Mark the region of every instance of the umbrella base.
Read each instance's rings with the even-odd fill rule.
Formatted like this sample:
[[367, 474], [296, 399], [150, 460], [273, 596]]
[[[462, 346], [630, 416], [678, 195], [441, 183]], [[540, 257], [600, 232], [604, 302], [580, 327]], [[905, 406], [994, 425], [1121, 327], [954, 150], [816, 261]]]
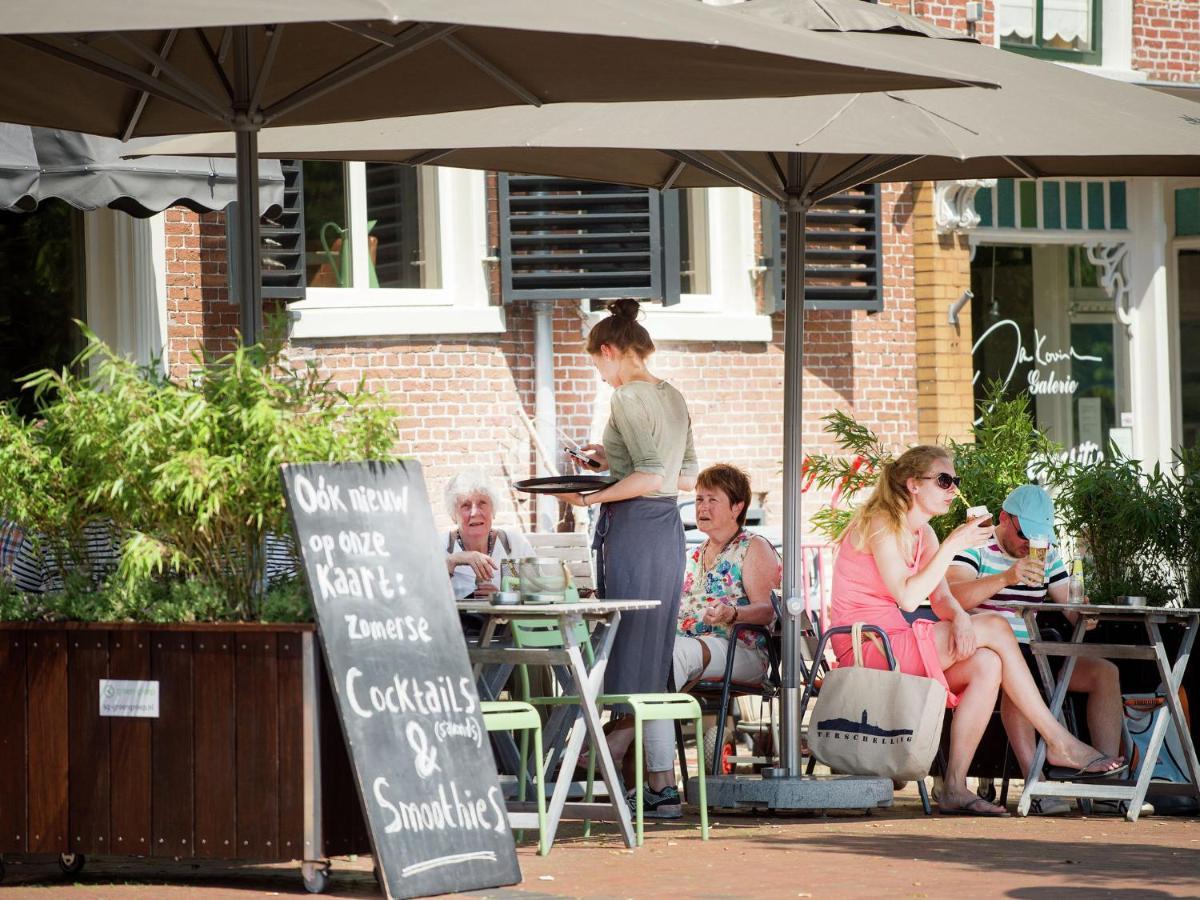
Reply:
[[[743, 775], [739, 776], [709, 776], [707, 780], [707, 798], [710, 806], [716, 808], [750, 808], [782, 810], [867, 809], [893, 805], [893, 785], [891, 780], [877, 777], [843, 775], [770, 777]], [[687, 796], [694, 796], [689, 784]]]

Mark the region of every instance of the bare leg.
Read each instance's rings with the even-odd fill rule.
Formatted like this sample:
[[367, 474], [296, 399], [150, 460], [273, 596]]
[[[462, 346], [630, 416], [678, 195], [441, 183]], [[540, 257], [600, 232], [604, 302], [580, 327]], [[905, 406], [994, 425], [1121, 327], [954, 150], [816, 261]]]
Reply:
[[[1087, 694], [1087, 716], [1089, 733], [1097, 750], [1115, 758], [1121, 751], [1122, 723], [1122, 702], [1117, 668], [1110, 661], [1090, 658], [1082, 658], [1077, 661], [1069, 686], [1070, 691]], [[1035, 748], [1035, 730], [1005, 694], [1001, 702], [1001, 713], [1009, 739], [1022, 771], [1027, 771], [1032, 761]]]
[[[1120, 762], [1112, 758], [1097, 765], [1093, 762], [1101, 753], [1077, 739], [1052, 715], [1043, 700], [1023, 658], [1011, 628], [1002, 616], [987, 613], [974, 615], [972, 621], [979, 646], [993, 650], [1002, 660], [1002, 687], [1007, 697], [1047, 742], [1047, 761], [1052, 765], [1074, 768], [1079, 768], [1093, 764], [1092, 772], [1117, 768]], [[939, 656], [945, 668], [957, 661], [950, 652], [951, 623], [940, 622], [935, 625]]]
[[1070, 690], [1087, 693], [1087, 719], [1090, 738], [1097, 749], [1111, 756], [1116, 756], [1121, 753], [1124, 714], [1118, 668], [1108, 660], [1081, 657], [1077, 662], [1070, 684]]
[[1028, 772], [1035, 751], [1036, 741], [1036, 733], [1033, 727], [1005, 694], [1001, 699], [1001, 716], [1009, 741], [1022, 773]]
[[979, 650], [969, 658], [948, 668], [945, 672], [949, 686], [959, 699], [952, 721], [949, 751], [942, 789], [939, 796], [939, 808], [951, 809], [965, 807], [970, 803], [999, 812], [1000, 808], [986, 803], [967, 787], [966, 774], [993, 711], [1001, 682], [1002, 666], [999, 656], [987, 648]]

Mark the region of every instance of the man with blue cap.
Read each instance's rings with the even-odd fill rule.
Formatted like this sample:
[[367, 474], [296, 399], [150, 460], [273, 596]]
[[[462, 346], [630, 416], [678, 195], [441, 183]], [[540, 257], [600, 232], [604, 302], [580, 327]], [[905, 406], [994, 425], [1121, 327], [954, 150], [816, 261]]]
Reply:
[[[1005, 615], [1011, 624], [1026, 659], [1036, 676], [1035, 660], [1029, 649], [1030, 636], [1021, 617], [1010, 610], [994, 607], [989, 601], [1006, 600], [1069, 602], [1069, 574], [1055, 545], [1053, 501], [1040, 485], [1027, 484], [1014, 489], [1003, 502], [992, 545], [957, 553], [946, 574], [947, 584], [960, 605], [967, 610], [991, 610]], [[1070, 691], [1087, 694], [1087, 721], [1092, 745], [1104, 753], [1115, 757], [1121, 753], [1123, 704], [1117, 667], [1106, 659], [1078, 658], [1069, 685]], [[1036, 736], [1033, 727], [1005, 696], [1001, 698], [1001, 716], [1022, 771], [1028, 771], [1034, 753]], [[1069, 812], [1069, 805], [1059, 798], [1039, 798], [1033, 810], [1044, 815]], [[1039, 539], [1046, 542], [1045, 562], [1030, 556], [1030, 543]]]

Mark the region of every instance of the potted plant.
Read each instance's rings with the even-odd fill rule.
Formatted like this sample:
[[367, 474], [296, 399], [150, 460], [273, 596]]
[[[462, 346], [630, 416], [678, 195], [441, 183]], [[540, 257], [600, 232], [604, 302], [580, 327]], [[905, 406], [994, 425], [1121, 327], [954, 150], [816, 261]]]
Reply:
[[[289, 537], [278, 467], [281, 462], [383, 458], [391, 455], [396, 415], [377, 394], [339, 391], [313, 367], [292, 367], [277, 346], [241, 348], [219, 359], [200, 359], [185, 382], [117, 357], [88, 332], [87, 347], [73, 368], [40, 372], [27, 381], [37, 400], [38, 418], [25, 421], [12, 406], [0, 410], [0, 507], [27, 535], [8, 534], [43, 561], [52, 591], [38, 595], [0, 590], [0, 680], [9, 712], [0, 751], [0, 854], [58, 854], [69, 870], [87, 853], [272, 860], [307, 859], [306, 878], [319, 887], [324, 871], [312, 864], [330, 854], [363, 851], [369, 847], [331, 695], [320, 687], [322, 665], [302, 583], [269, 580], [268, 550], [287, 552]], [[123, 708], [104, 693], [125, 691], [139, 683], [139, 701]]]

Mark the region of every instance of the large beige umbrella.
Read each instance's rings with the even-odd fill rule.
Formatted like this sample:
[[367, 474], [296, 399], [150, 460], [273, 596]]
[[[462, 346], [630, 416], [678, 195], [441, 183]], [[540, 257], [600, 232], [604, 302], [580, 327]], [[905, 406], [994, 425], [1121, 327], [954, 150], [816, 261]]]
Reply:
[[[805, 27], [875, 28], [884, 33], [857, 35], [916, 53], [935, 49], [937, 59], [1000, 85], [998, 91], [969, 88], [752, 100], [559, 105], [539, 109], [513, 108], [359, 123], [336, 128], [270, 128], [261, 135], [260, 151], [269, 156], [425, 163], [596, 180], [660, 188], [738, 185], [781, 202], [787, 211], [785, 362], [784, 596], [799, 597], [800, 490], [802, 389], [804, 215], [813, 203], [863, 182], [1001, 177], [1200, 175], [1200, 118], [1193, 103], [1067, 68], [954, 38], [924, 22], [855, 0], [753, 0], [729, 9]], [[155, 153], [230, 153], [233, 141], [225, 135], [166, 141], [153, 147]], [[795, 771], [799, 764], [795, 724], [785, 717], [794, 707], [785, 695], [784, 770]], [[800, 687], [795, 671], [785, 672], [785, 690]], [[783, 658], [792, 660], [793, 627]]]
[[227, 129], [237, 132], [239, 186], [239, 291], [246, 335], [252, 340], [261, 327], [260, 281], [253, 260], [259, 240], [254, 136], [262, 126], [338, 122], [525, 103], [790, 95], [979, 82], [968, 75], [944, 73], [918, 59], [904, 60], [870, 47], [848, 48], [837, 37], [765, 24], [690, 0], [315, 0], [178, 0], [141, 3], [119, 0], [32, 0], [6, 4], [0, 24], [0, 120], [123, 138]]

